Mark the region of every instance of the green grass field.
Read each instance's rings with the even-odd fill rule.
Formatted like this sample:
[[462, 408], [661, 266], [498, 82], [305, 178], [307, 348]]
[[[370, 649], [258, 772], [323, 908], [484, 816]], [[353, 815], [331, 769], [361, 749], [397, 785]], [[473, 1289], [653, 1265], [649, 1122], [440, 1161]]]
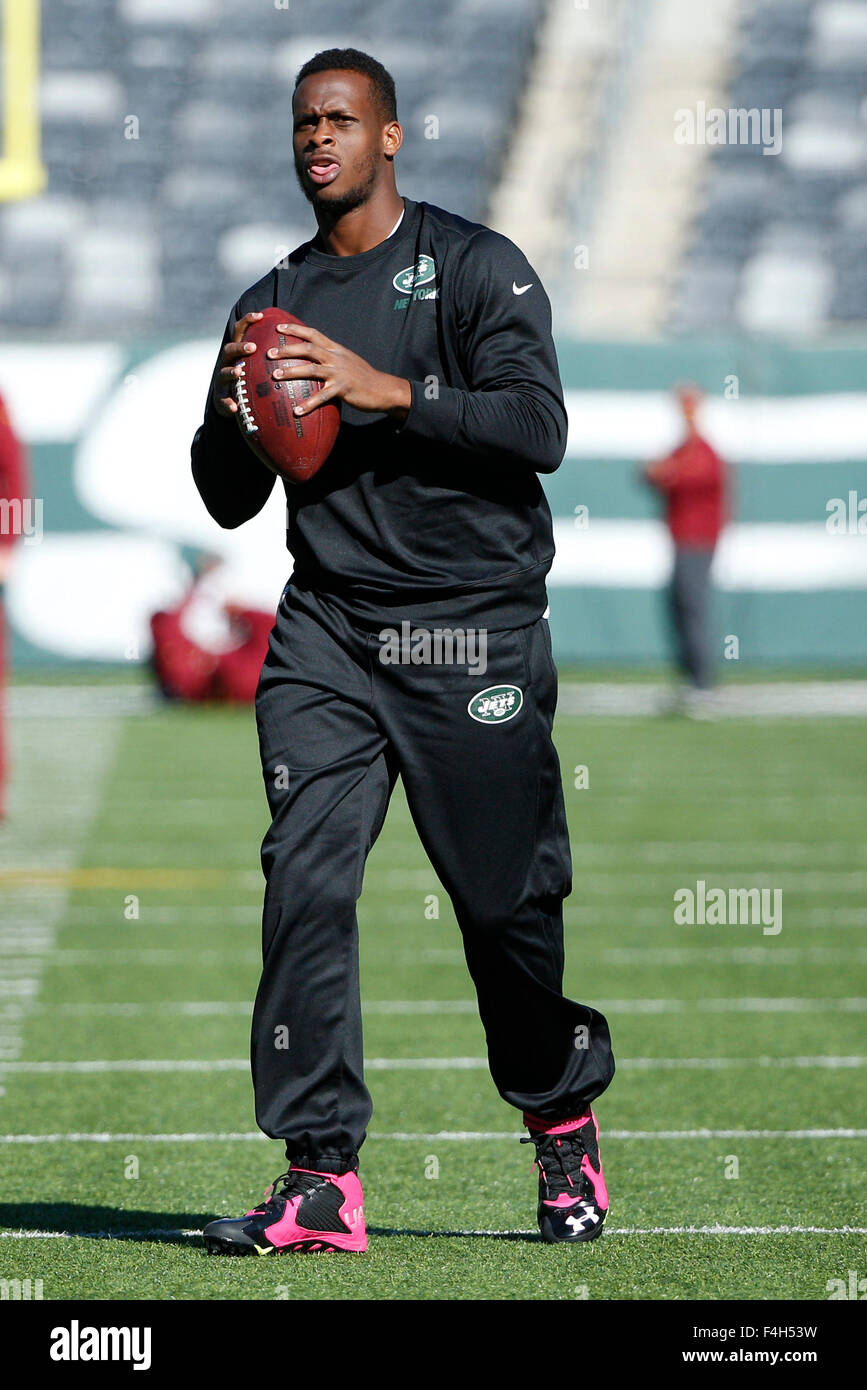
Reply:
[[[212, 1215], [244, 1211], [283, 1168], [282, 1146], [256, 1136], [247, 1066], [250, 1008], [257, 980], [261, 883], [257, 849], [266, 824], [252, 713], [168, 709], [152, 716], [16, 718], [12, 815], [0, 833], [2, 1020], [0, 1024], [1, 1279], [42, 1279], [44, 1299], [827, 1299], [827, 1281], [865, 1271], [865, 1010], [867, 1006], [865, 725], [857, 720], [558, 719], [557, 731], [573, 845], [574, 891], [567, 903], [567, 993], [607, 1012], [619, 1067], [611, 1088], [596, 1104], [613, 1207], [602, 1239], [587, 1247], [546, 1247], [535, 1236], [535, 1178], [516, 1114], [498, 1098], [483, 1062], [484, 1045], [452, 911], [417, 841], [399, 785], [369, 866], [359, 912], [369, 1074], [376, 1109], [361, 1161], [371, 1239], [368, 1255], [229, 1260], [208, 1257], [195, 1233]], [[675, 926], [673, 892], [701, 878], [710, 885], [782, 889], [783, 930], [765, 935], [761, 925]], [[425, 919], [425, 895], [440, 891], [440, 919]], [[575, 789], [572, 768], [589, 767], [589, 789]]]

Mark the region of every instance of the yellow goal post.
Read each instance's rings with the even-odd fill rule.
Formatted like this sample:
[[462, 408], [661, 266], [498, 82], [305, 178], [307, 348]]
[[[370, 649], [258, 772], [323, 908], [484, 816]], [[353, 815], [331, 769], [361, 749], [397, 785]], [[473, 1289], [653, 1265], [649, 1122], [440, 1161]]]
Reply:
[[40, 0], [0, 0], [0, 85], [2, 89], [2, 126], [0, 130], [0, 201], [13, 201], [36, 196], [46, 187], [47, 175], [41, 157], [41, 130], [39, 100], [40, 49]]

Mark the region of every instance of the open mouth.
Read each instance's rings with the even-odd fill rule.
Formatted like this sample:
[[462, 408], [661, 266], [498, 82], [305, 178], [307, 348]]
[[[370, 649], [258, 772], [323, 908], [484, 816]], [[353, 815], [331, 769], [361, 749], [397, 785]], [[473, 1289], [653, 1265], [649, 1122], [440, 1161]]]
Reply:
[[324, 159], [311, 163], [307, 168], [308, 175], [317, 184], [324, 185], [333, 181], [340, 172], [340, 164], [332, 160]]

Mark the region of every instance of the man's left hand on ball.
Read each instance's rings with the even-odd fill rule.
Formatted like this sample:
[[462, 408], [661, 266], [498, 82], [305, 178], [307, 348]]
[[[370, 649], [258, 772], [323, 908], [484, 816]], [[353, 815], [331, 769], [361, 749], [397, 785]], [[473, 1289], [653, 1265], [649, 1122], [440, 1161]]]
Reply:
[[405, 419], [411, 403], [411, 388], [408, 380], [378, 371], [359, 355], [331, 340], [317, 329], [301, 324], [280, 324], [277, 329], [305, 341], [267, 350], [268, 359], [306, 359], [303, 363], [282, 366], [272, 374], [277, 379], [313, 379], [322, 381], [322, 386], [309, 401], [294, 408], [295, 415], [306, 414], [333, 399], [339, 399], [359, 410], [369, 412], [384, 412], [398, 420]]

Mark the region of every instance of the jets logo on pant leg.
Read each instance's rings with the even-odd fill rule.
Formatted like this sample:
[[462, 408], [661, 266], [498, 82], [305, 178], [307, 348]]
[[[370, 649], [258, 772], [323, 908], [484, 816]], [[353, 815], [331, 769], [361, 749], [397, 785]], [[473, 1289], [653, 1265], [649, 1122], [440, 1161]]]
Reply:
[[517, 715], [523, 704], [523, 693], [519, 687], [512, 685], [501, 685], [488, 688], [474, 695], [467, 705], [468, 714], [478, 722], [489, 723], [503, 723]]

